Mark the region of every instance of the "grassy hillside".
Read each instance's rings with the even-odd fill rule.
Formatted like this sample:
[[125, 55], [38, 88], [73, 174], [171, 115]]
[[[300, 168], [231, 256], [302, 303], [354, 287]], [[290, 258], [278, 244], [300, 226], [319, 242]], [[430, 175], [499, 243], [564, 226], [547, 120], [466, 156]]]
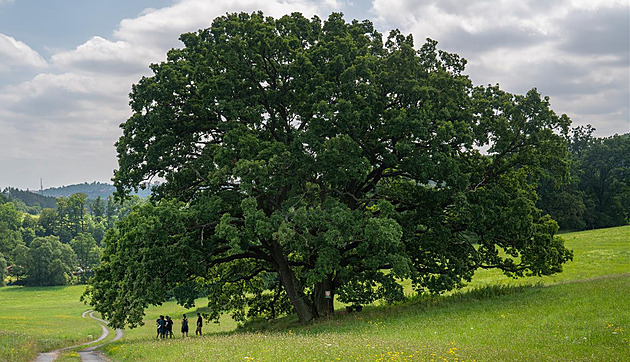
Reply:
[[[443, 297], [417, 298], [403, 305], [391, 307], [367, 307], [362, 313], [344, 314], [306, 326], [299, 326], [290, 318], [272, 323], [263, 322], [235, 332], [236, 324], [226, 317], [220, 325], [211, 324], [204, 327], [205, 337], [192, 337], [187, 339], [155, 340], [154, 320], [161, 314], [174, 316], [175, 333], [178, 338], [182, 312], [187, 312], [193, 325], [195, 310], [186, 311], [172, 302], [147, 310], [146, 326], [125, 332], [123, 339], [105, 347], [106, 354], [117, 361], [208, 360], [258, 360], [262, 361], [295, 360], [387, 360], [484, 361], [507, 360], [542, 361], [551, 360], [592, 361], [626, 361], [630, 352], [630, 226], [565, 234], [566, 245], [575, 251], [575, 260], [565, 265], [565, 272], [556, 276], [513, 280], [491, 271], [479, 271], [468, 290]], [[61, 288], [0, 288], [0, 360], [30, 360], [35, 350], [48, 349], [88, 338], [99, 333], [98, 326], [79, 317], [86, 307], [78, 301], [81, 287]]]
[[505, 360], [544, 361], [549, 360], [624, 361], [630, 353], [630, 229], [624, 227], [565, 234], [566, 245], [575, 252], [574, 260], [566, 265], [564, 274], [541, 278], [508, 279], [495, 271], [482, 271], [476, 276], [468, 290], [445, 297], [419, 298], [402, 306], [365, 308], [364, 312], [342, 315], [307, 326], [300, 326], [290, 321], [260, 324], [248, 331], [226, 332], [234, 327], [232, 322], [206, 328], [212, 335], [201, 338], [179, 339], [160, 341], [153, 340], [155, 329], [152, 322], [160, 314], [177, 315], [175, 328], [179, 330], [181, 310], [172, 304], [147, 311], [147, 326], [128, 332], [124, 340], [106, 347], [106, 351], [113, 359], [123, 361], [200, 360], [209, 358], [228, 361], [233, 360], [287, 361], [294, 360], [382, 360], [488, 361]]
[[451, 297], [441, 302], [430, 301], [413, 305], [385, 308], [368, 308], [362, 313], [344, 315], [306, 327], [293, 326], [261, 332], [231, 333], [220, 333], [200, 338], [154, 341], [152, 327], [134, 331], [126, 336], [125, 340], [107, 347], [107, 352], [114, 360], [129, 361], [191, 360], [227, 360], [289, 361], [302, 360], [418, 360], [469, 361], [526, 360], [535, 361], [560, 360], [623, 361], [630, 355], [629, 327], [630, 321], [627, 287], [630, 283], [630, 276], [580, 283], [573, 283], [548, 287], [529, 287], [522, 289], [503, 290], [508, 294], [497, 295], [493, 292], [465, 297]]
[[504, 284], [543, 283], [547, 285], [599, 277], [603, 276], [630, 273], [630, 226], [619, 227], [562, 234], [566, 246], [574, 252], [574, 259], [563, 266], [563, 273], [541, 278], [534, 277], [518, 279], [517, 280], [505, 277], [498, 270], [478, 270], [471, 284], [472, 287], [497, 283]]

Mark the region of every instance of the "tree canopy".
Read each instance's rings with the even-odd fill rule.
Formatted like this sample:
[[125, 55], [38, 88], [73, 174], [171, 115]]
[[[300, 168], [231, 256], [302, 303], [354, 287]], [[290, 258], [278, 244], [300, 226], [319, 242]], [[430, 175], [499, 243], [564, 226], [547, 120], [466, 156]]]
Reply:
[[595, 228], [625, 225], [630, 221], [630, 133], [592, 140], [592, 144], [587, 148], [578, 160], [581, 170], [581, 176], [579, 180], [579, 187], [584, 193], [585, 204], [589, 206], [586, 210], [586, 227]]
[[572, 130], [567, 141], [570, 151], [571, 171], [568, 177], [545, 177], [539, 188], [539, 198], [538, 206], [553, 217], [564, 230], [579, 230], [626, 225], [630, 222], [630, 134], [616, 135], [610, 137], [596, 138], [591, 134], [596, 130], [589, 125], [577, 127]]
[[512, 276], [558, 273], [571, 254], [556, 235], [557, 224], [535, 207], [537, 180], [544, 171], [566, 172], [566, 146], [562, 140], [571, 122], [565, 115], [558, 117], [535, 89], [524, 95], [512, 95], [495, 86], [475, 87], [464, 73], [465, 59], [437, 49], [437, 42], [429, 39], [417, 50], [411, 37], [394, 30], [384, 39], [369, 21], [345, 23], [341, 14], [333, 14], [325, 21], [296, 13], [276, 19], [257, 13], [227, 14], [214, 20], [210, 28], [182, 35], [183, 48], [170, 50], [166, 62], [150, 65], [154, 74], [135, 83], [130, 96], [133, 115], [122, 125], [123, 133], [116, 146], [120, 165], [113, 178], [120, 197], [155, 178], [166, 180], [154, 190], [152, 202], [140, 206], [106, 235], [104, 256], [84, 296], [115, 327], [141, 324], [145, 307], [163, 302], [171, 293], [181, 304], [191, 306], [198, 295], [208, 295], [211, 319], [230, 311], [237, 319], [256, 314], [273, 315], [292, 309], [303, 322], [333, 312], [327, 296], [349, 303], [366, 304], [380, 298], [391, 301], [403, 298], [400, 279], [410, 279], [416, 291], [437, 293], [462, 286], [478, 268], [498, 268]]
[[[120, 203], [116, 203], [111, 194], [106, 201], [98, 199], [90, 203], [90, 209], [86, 209], [86, 194], [74, 194], [67, 198], [63, 197], [56, 198], [56, 209], [48, 208], [26, 209], [23, 202], [16, 198], [14, 189], [9, 189], [12, 194], [0, 194], [0, 222], [0, 260], [5, 266], [0, 275], [0, 286], [7, 282], [14, 284], [37, 285], [54, 285], [70, 283], [84, 283], [91, 274], [92, 268], [100, 263], [101, 248], [99, 246], [107, 230], [131, 211], [132, 206], [145, 202], [134, 194]], [[57, 259], [53, 271], [47, 271], [53, 259]], [[29, 212], [38, 210], [39, 214], [31, 215]]]
[[74, 268], [76, 260], [76, 255], [70, 246], [59, 241], [59, 238], [55, 236], [49, 236], [45, 237], [37, 237], [31, 243], [30, 247], [20, 245], [13, 250], [15, 261], [14, 267], [16, 275], [24, 278], [27, 285], [43, 286], [54, 285], [63, 285], [67, 284], [71, 277], [71, 273]]

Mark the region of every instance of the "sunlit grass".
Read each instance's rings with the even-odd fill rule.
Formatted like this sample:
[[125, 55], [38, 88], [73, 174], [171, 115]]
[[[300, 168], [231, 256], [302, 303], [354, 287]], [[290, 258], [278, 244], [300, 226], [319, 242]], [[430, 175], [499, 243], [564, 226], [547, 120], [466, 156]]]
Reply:
[[[240, 330], [228, 316], [223, 317], [220, 324], [206, 323], [203, 337], [194, 337], [195, 310], [186, 310], [172, 302], [148, 309], [143, 327], [125, 331], [124, 338], [103, 348], [114, 361], [212, 360], [307, 361], [403, 361], [407, 360], [446, 361], [566, 360], [575, 361], [625, 361], [630, 352], [630, 227], [625, 227], [564, 234], [567, 247], [574, 250], [574, 260], [566, 264], [562, 274], [542, 278], [534, 277], [514, 280], [492, 271], [480, 271], [465, 290], [445, 296], [416, 298], [399, 306], [368, 306], [360, 313], [340, 314], [305, 326], [298, 325], [294, 316], [271, 322], [259, 322]], [[0, 288], [0, 361], [31, 361], [37, 352], [75, 344], [98, 337], [102, 331], [96, 322], [80, 317], [87, 307], [78, 300], [84, 287], [25, 288]], [[160, 315], [170, 315], [174, 321], [174, 339], [156, 340], [154, 320]], [[181, 339], [180, 327], [182, 313], [187, 313], [191, 325], [189, 338]], [[60, 356], [60, 361], [80, 361], [76, 351], [67, 351]], [[203, 307], [204, 301], [199, 299], [198, 306]]]
[[470, 286], [475, 287], [481, 285], [498, 283], [503, 284], [525, 284], [542, 282], [546, 285], [619, 274], [630, 273], [630, 226], [619, 227], [561, 234], [567, 248], [573, 250], [574, 258], [563, 266], [563, 272], [555, 275], [540, 277], [532, 277], [513, 279], [505, 276], [497, 270], [478, 270]]
[[87, 341], [98, 337], [101, 333], [101, 327], [93, 321], [81, 317], [82, 312], [88, 308], [78, 300], [85, 286], [69, 286], [67, 287], [35, 287], [31, 288], [19, 287], [6, 287], [0, 288], [0, 360], [17, 361], [28, 361], [34, 359], [38, 352], [46, 351]]
[[[568, 263], [563, 274], [541, 278], [535, 277], [514, 280], [494, 271], [481, 271], [464, 291], [441, 297], [417, 298], [402, 306], [388, 307], [366, 307], [362, 313], [344, 314], [306, 326], [299, 326], [294, 317], [272, 322], [255, 324], [245, 331], [227, 332], [235, 327], [227, 317], [220, 326], [208, 325], [205, 330], [214, 334], [200, 338], [178, 339], [163, 341], [153, 339], [155, 331], [152, 324], [129, 332], [124, 340], [106, 347], [107, 353], [117, 361], [157, 361], [162, 359], [291, 361], [296, 360], [344, 360], [397, 361], [414, 360], [456, 361], [475, 360], [562, 360], [623, 361], [630, 355], [630, 302], [628, 298], [630, 287], [630, 270], [630, 226], [562, 235], [568, 248], [575, 250], [574, 261]], [[150, 309], [150, 322], [160, 314], [169, 313], [168, 304], [158, 309]]]
[[106, 347], [107, 352], [114, 360], [129, 361], [189, 360], [247, 360], [274, 361], [313, 360], [449, 360], [529, 360], [533, 361], [566, 360], [622, 361], [630, 354], [630, 318], [627, 288], [630, 284], [630, 276], [551, 286], [525, 286], [501, 292], [496, 297], [491, 293], [472, 293], [472, 297], [452, 296], [440, 302], [420, 301], [414, 304], [386, 308], [380, 307], [365, 308], [364, 312], [343, 315], [307, 326], [289, 325], [262, 332], [215, 333], [201, 338], [154, 340], [139, 333], [131, 334], [122, 341]]

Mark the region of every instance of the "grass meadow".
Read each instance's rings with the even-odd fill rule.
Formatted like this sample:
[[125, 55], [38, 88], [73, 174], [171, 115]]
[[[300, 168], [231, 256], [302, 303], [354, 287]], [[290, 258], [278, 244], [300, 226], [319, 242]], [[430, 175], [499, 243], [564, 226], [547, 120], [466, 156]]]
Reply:
[[34, 359], [39, 351], [47, 351], [70, 345], [81, 343], [98, 338], [102, 332], [101, 327], [91, 319], [81, 317], [83, 311], [87, 309], [85, 305], [78, 300], [84, 289], [84, 286], [69, 286], [67, 287], [6, 287], [0, 288], [0, 361], [28, 361]]
[[[466, 289], [443, 296], [412, 298], [406, 303], [394, 306], [368, 306], [361, 313], [342, 314], [301, 327], [292, 317], [272, 322], [258, 322], [239, 329], [228, 316], [219, 324], [206, 324], [203, 337], [192, 336], [186, 339], [155, 340], [154, 320], [161, 314], [174, 316], [174, 331], [177, 338], [183, 312], [187, 312], [193, 325], [195, 310], [184, 310], [172, 302], [147, 310], [146, 326], [126, 331], [123, 339], [105, 346], [103, 351], [115, 361], [215, 361], [302, 361], [416, 361], [630, 361], [630, 226], [623, 227], [564, 234], [565, 244], [574, 251], [574, 260], [566, 264], [562, 274], [540, 278], [509, 279], [494, 271], [480, 271]], [[98, 335], [101, 327], [79, 316], [87, 307], [78, 301], [82, 287], [60, 288], [0, 288], [0, 360], [31, 360], [36, 350], [45, 350], [87, 339], [87, 334]], [[76, 354], [66, 352], [60, 360], [67, 361], [78, 360]], [[50, 316], [62, 320], [62, 324], [52, 321]]]

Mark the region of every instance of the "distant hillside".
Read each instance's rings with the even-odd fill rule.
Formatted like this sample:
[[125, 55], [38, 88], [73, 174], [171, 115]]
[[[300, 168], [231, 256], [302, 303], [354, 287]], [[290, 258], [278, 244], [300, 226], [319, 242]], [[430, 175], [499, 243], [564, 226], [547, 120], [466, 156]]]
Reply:
[[115, 187], [109, 184], [97, 182], [87, 183], [50, 188], [43, 190], [43, 195], [54, 197], [68, 197], [76, 193], [83, 193], [87, 195], [89, 199], [95, 199], [99, 196], [105, 199], [115, 191]]
[[[23, 190], [9, 187], [4, 189], [1, 193], [0, 202], [4, 202], [17, 200], [21, 201], [24, 205], [18, 207], [21, 211], [37, 214], [41, 208], [56, 208], [56, 197], [62, 197], [67, 198], [76, 193], [83, 193], [87, 195], [89, 200], [95, 200], [100, 196], [103, 200], [114, 193], [116, 189], [113, 185], [99, 182], [85, 183], [46, 189], [41, 192], [37, 191]], [[144, 198], [150, 196], [150, 190], [139, 190], [139, 193], [132, 193]]]
[[[43, 195], [54, 197], [68, 197], [76, 193], [83, 193], [87, 195], [89, 199], [93, 200], [100, 196], [101, 198], [105, 199], [114, 193], [116, 189], [113, 185], [105, 183], [95, 182], [91, 183], [87, 183], [70, 185], [47, 189], [43, 190]], [[144, 198], [150, 196], [150, 190], [139, 190], [137, 195]]]
[[36, 206], [38, 205], [42, 208], [54, 208], [56, 204], [56, 199], [53, 197], [42, 195], [29, 191], [20, 190], [15, 188], [7, 188], [2, 192], [11, 198], [20, 200], [27, 206]]

